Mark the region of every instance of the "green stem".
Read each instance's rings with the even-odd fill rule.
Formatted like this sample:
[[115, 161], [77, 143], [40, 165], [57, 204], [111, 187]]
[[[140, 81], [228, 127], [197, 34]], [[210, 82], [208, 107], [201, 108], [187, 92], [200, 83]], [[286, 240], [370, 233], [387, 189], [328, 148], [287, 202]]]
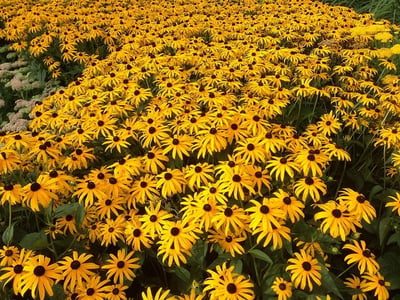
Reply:
[[342, 276], [353, 267], [356, 265], [356, 262], [353, 263], [347, 268], [336, 277], [340, 278]]
[[11, 241], [10, 234], [10, 233], [12, 221], [12, 206], [9, 200], [9, 216], [8, 229], [7, 233], [8, 232], [7, 241], [7, 245], [8, 247]]

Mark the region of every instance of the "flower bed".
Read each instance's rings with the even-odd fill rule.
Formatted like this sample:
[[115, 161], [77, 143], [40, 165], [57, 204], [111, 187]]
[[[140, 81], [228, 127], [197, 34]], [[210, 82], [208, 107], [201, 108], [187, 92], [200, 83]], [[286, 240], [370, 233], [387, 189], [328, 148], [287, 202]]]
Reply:
[[3, 22], [0, 36], [9, 46], [9, 51], [17, 51], [46, 69], [45, 79], [57, 78], [62, 85], [42, 100], [38, 100], [30, 113], [29, 131], [0, 131], [0, 211], [3, 248], [0, 252], [0, 280], [6, 287], [4, 297], [14, 294], [37, 299], [129, 299], [262, 299], [279, 298], [358, 299], [399, 297], [400, 281], [398, 270], [400, 195], [399, 187], [400, 149], [400, 93], [398, 27], [385, 21], [376, 21], [368, 14], [357, 14], [351, 8], [330, 6], [314, 1], [140, 1], [24, 1], [5, 1], [0, 10]]

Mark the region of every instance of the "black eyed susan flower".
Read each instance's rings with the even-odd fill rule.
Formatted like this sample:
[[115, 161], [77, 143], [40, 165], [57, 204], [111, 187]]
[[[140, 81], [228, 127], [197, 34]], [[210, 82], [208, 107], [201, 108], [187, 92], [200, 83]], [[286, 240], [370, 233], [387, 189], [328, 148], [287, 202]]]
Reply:
[[173, 297], [168, 297], [168, 296], [170, 292], [169, 290], [164, 290], [161, 288], [160, 287], [154, 295], [153, 294], [150, 287], [149, 286], [146, 290], [146, 292], [142, 292], [142, 294], [141, 295], [143, 300], [171, 300], [175, 298]]
[[18, 248], [14, 246], [3, 246], [2, 250], [1, 248], [0, 251], [0, 257], [1, 261], [0, 262], [0, 266], [10, 266], [14, 261], [18, 259], [19, 255], [19, 251], [20, 252]]
[[59, 189], [56, 179], [47, 178], [47, 181], [45, 176], [38, 176], [37, 181], [23, 187], [24, 195], [23, 203], [34, 211], [39, 211], [41, 207], [46, 209], [50, 204], [52, 200], [57, 200], [59, 196], [54, 192]]
[[273, 193], [274, 198], [273, 196], [270, 200], [275, 201], [280, 204], [280, 207], [284, 212], [286, 220], [288, 217], [292, 223], [296, 222], [297, 221], [305, 216], [303, 210], [305, 206], [303, 202], [299, 201], [296, 197], [288, 193], [281, 189], [279, 189]]
[[18, 154], [15, 150], [7, 149], [3, 149], [0, 153], [0, 174], [6, 174], [18, 169], [20, 163], [20, 159]]
[[350, 213], [355, 215], [359, 220], [363, 220], [369, 224], [376, 216], [376, 212], [375, 208], [371, 205], [370, 201], [363, 195], [349, 188], [345, 188], [339, 192], [338, 200], [344, 203], [347, 207]]
[[163, 154], [171, 154], [172, 158], [174, 159], [178, 157], [182, 161], [184, 156], [190, 156], [191, 151], [192, 147], [193, 138], [191, 136], [187, 135], [175, 135], [174, 137], [170, 137], [165, 139], [162, 141], [163, 145]]
[[102, 266], [102, 270], [103, 269], [107, 270], [107, 278], [112, 280], [115, 283], [123, 284], [125, 279], [132, 281], [136, 276], [133, 271], [141, 267], [137, 263], [139, 259], [135, 257], [133, 257], [134, 253], [133, 251], [127, 253], [125, 249], [120, 249], [122, 250], [118, 250], [117, 255], [110, 254], [110, 259], [107, 260], [106, 264]]
[[334, 116], [334, 112], [330, 111], [330, 112], [321, 116], [321, 121], [317, 122], [317, 124], [319, 127], [321, 133], [326, 136], [330, 136], [332, 134], [337, 134], [341, 128], [341, 124], [338, 119]]
[[197, 189], [202, 186], [214, 181], [213, 173], [214, 173], [213, 165], [211, 165], [207, 163], [199, 163], [195, 165], [190, 165], [186, 168], [185, 169], [184, 174], [185, 172], [185, 178], [187, 181], [187, 186], [193, 191]]
[[99, 200], [95, 203], [100, 219], [109, 218], [110, 218], [112, 214], [114, 216], [118, 216], [120, 212], [124, 210], [123, 206], [124, 202], [124, 198], [122, 197], [112, 197], [105, 199], [101, 199]]
[[208, 236], [209, 241], [219, 244], [223, 251], [229, 253], [233, 257], [244, 254], [245, 250], [243, 246], [240, 243], [246, 240], [247, 236], [245, 232], [237, 234], [238, 233], [232, 233], [224, 234], [226, 233], [222, 230], [215, 230], [211, 229]]
[[165, 163], [169, 161], [168, 157], [167, 156], [163, 154], [163, 150], [160, 148], [156, 148], [154, 147], [149, 150], [145, 156], [143, 156], [143, 162], [145, 171], [154, 174], [158, 174], [158, 169], [162, 170], [166, 169]]
[[44, 300], [46, 295], [53, 296], [54, 293], [52, 288], [55, 282], [62, 279], [60, 273], [57, 269], [57, 264], [50, 264], [50, 258], [43, 255], [38, 255], [31, 258], [24, 268], [25, 274], [21, 276], [22, 287], [20, 287], [19, 291], [23, 296], [29, 289], [33, 298], [37, 297], [38, 294], [40, 300]]
[[348, 243], [343, 246], [343, 249], [349, 249], [353, 253], [346, 255], [345, 260], [348, 264], [357, 263], [360, 274], [368, 273], [373, 274], [377, 273], [380, 267], [378, 263], [375, 259], [374, 253], [366, 247], [366, 242], [362, 240], [359, 242], [354, 240], [352, 244]]
[[77, 299], [92, 300], [104, 300], [107, 294], [108, 288], [107, 284], [110, 282], [106, 280], [101, 281], [101, 277], [99, 276], [92, 276], [84, 285], [78, 288], [77, 293]]
[[400, 193], [396, 193], [395, 196], [389, 196], [390, 201], [386, 203], [386, 207], [392, 207], [392, 211], [395, 212], [397, 211], [397, 213], [400, 217]]
[[378, 272], [374, 274], [367, 273], [362, 276], [362, 278], [366, 280], [365, 284], [363, 284], [361, 288], [363, 292], [373, 291], [376, 298], [376, 299], [381, 300], [386, 300], [390, 298], [390, 296], [389, 292], [387, 288], [391, 285], [390, 282], [385, 281], [384, 277]]
[[297, 197], [301, 198], [302, 201], [306, 201], [309, 197], [314, 202], [318, 202], [321, 198], [321, 194], [324, 195], [327, 193], [327, 187], [323, 180], [318, 177], [305, 177], [295, 182], [293, 186], [294, 190], [295, 193]]
[[198, 224], [198, 227], [206, 232], [212, 225], [212, 221], [217, 212], [217, 205], [216, 200], [208, 198], [202, 198], [196, 193], [192, 196], [190, 195], [183, 198], [181, 202], [182, 207], [181, 212], [183, 212], [183, 218], [192, 218], [193, 222]]
[[273, 156], [267, 163], [266, 167], [269, 169], [271, 176], [274, 176], [276, 180], [284, 181], [286, 175], [287, 175], [291, 178], [294, 178], [296, 173], [298, 173], [300, 170], [298, 163], [294, 161], [294, 159], [290, 156], [281, 157], [277, 156]]
[[72, 257], [68, 256], [64, 257], [62, 260], [58, 261], [59, 266], [58, 269], [64, 281], [63, 285], [65, 290], [69, 290], [74, 291], [77, 287], [82, 287], [84, 282], [88, 282], [93, 275], [95, 275], [95, 271], [100, 268], [98, 265], [89, 261], [93, 256], [90, 254], [83, 254], [85, 253], [79, 255], [77, 251], [73, 251]]
[[344, 205], [331, 200], [332, 201], [323, 204], [319, 204], [318, 207], [324, 211], [318, 212], [314, 215], [315, 220], [322, 220], [320, 227], [324, 233], [329, 232], [330, 235], [335, 238], [340, 237], [342, 241], [345, 241], [347, 236], [352, 232], [356, 232], [356, 226], [361, 227], [360, 223], [355, 216], [349, 213], [347, 206]]
[[126, 292], [125, 292], [128, 288], [127, 286], [120, 284], [112, 284], [114, 285], [110, 285], [106, 286], [106, 292], [107, 290], [106, 299], [109, 300], [127, 300]]
[[247, 196], [256, 194], [253, 188], [253, 184], [251, 176], [248, 172], [247, 168], [243, 165], [239, 165], [232, 168], [227, 169], [220, 177], [220, 185], [221, 189], [225, 190], [227, 195], [237, 200], [245, 200]]
[[6, 185], [0, 187], [0, 201], [1, 205], [5, 206], [7, 202], [11, 205], [20, 204], [22, 201], [24, 194], [22, 186], [19, 184], [4, 184]]
[[186, 181], [184, 177], [184, 175], [182, 171], [178, 169], [172, 169], [172, 170], [168, 168], [167, 170], [158, 175], [157, 176], [157, 180], [158, 179], [156, 187], [160, 189], [161, 191], [161, 195], [165, 198], [167, 198], [175, 194], [183, 192], [187, 182]]
[[234, 151], [235, 155], [239, 156], [248, 164], [254, 165], [256, 162], [260, 162], [265, 161], [266, 155], [264, 147], [260, 138], [251, 138], [241, 141], [239, 141], [236, 146]]
[[294, 286], [303, 290], [307, 287], [312, 292], [314, 285], [321, 286], [321, 278], [322, 276], [320, 272], [321, 268], [318, 264], [317, 260], [310, 255], [306, 253], [302, 248], [299, 252], [295, 252], [294, 255], [295, 257], [288, 260], [289, 265], [285, 269], [290, 272], [291, 276], [291, 280]]
[[261, 244], [262, 240], [264, 240], [262, 244], [264, 248], [272, 243], [272, 250], [281, 249], [283, 246], [283, 240], [291, 241], [290, 231], [291, 232], [289, 227], [285, 226], [284, 222], [282, 220], [278, 227], [272, 224], [272, 228], [268, 230], [263, 229], [261, 225], [257, 227], [253, 232], [252, 230], [252, 235], [258, 235], [256, 240], [257, 244]]
[[93, 181], [89, 180], [83, 180], [78, 183], [76, 187], [76, 191], [74, 192], [73, 196], [77, 196], [80, 203], [84, 203], [85, 207], [88, 207], [94, 204], [95, 200], [99, 200], [100, 199], [104, 200], [108, 198], [105, 192], [101, 189], [99, 184], [97, 184]]
[[213, 226], [216, 230], [220, 229], [223, 230], [225, 234], [239, 232], [244, 230], [248, 230], [249, 218], [245, 213], [244, 209], [239, 207], [235, 203], [233, 206], [225, 205], [221, 205], [217, 207], [217, 211], [218, 210], [212, 220]]
[[98, 238], [101, 242], [101, 244], [106, 246], [111, 245], [116, 245], [118, 241], [123, 240], [124, 238], [123, 234], [124, 230], [124, 222], [123, 217], [124, 216], [120, 215], [115, 220], [111, 219], [105, 219], [105, 223], [102, 223], [100, 227], [100, 234]]
[[362, 291], [363, 286], [365, 286], [366, 280], [359, 277], [351, 273], [351, 277], [346, 278], [344, 282], [345, 286], [352, 289], [353, 293], [351, 297], [352, 300], [367, 300], [367, 296], [368, 297], [366, 293]]
[[71, 214], [67, 214], [67, 215], [61, 217], [56, 220], [56, 225], [59, 229], [63, 231], [64, 235], [65, 234], [68, 232], [73, 235], [74, 233], [75, 235], [78, 231], [76, 225], [76, 219], [75, 215]]
[[276, 277], [271, 287], [272, 289], [278, 297], [278, 300], [286, 300], [291, 298], [292, 296], [292, 283], [288, 281], [281, 277]]
[[153, 243], [153, 241], [151, 240], [149, 231], [144, 228], [143, 229], [142, 223], [138, 220], [134, 218], [131, 219], [133, 220], [128, 221], [126, 225], [125, 231], [124, 231], [126, 243], [131, 246], [134, 251], [142, 251], [142, 247], [144, 246], [146, 248], [150, 248]]
[[329, 160], [328, 156], [326, 155], [318, 149], [317, 150], [311, 149], [303, 149], [296, 154], [295, 160], [301, 168], [301, 170], [304, 176], [322, 176], [324, 170]]
[[279, 203], [268, 198], [263, 198], [261, 202], [254, 200], [250, 200], [250, 202], [253, 205], [245, 210], [250, 214], [250, 222], [249, 226], [252, 231], [258, 228], [262, 228], [264, 230], [268, 231], [272, 230], [273, 225], [275, 228], [280, 226], [280, 220], [284, 220], [285, 216], [284, 211], [280, 207]]
[[22, 287], [21, 277], [26, 274], [25, 266], [27, 265], [29, 261], [34, 255], [33, 251], [24, 249], [22, 249], [18, 256], [18, 258], [13, 261], [13, 263], [8, 266], [2, 268], [3, 273], [0, 277], [0, 281], [2, 281], [5, 285], [12, 281], [12, 286], [14, 294], [17, 295], [19, 294]]
[[243, 275], [239, 274], [233, 272], [234, 267], [232, 266], [228, 268], [225, 263], [221, 266], [217, 266], [215, 271], [210, 270], [206, 271], [210, 274], [210, 277], [206, 278], [204, 282], [205, 286], [204, 291], [209, 294], [210, 299], [222, 299], [237, 300], [241, 299], [246, 300], [251, 300], [255, 299], [255, 295], [253, 290], [254, 286], [252, 282]]
[[161, 201], [157, 201], [155, 205], [152, 201], [149, 206], [145, 206], [146, 213], [139, 218], [142, 223], [143, 230], [148, 231], [150, 235], [153, 239], [158, 235], [160, 235], [163, 229], [170, 221], [173, 215], [167, 211], [161, 208]]
[[198, 238], [198, 234], [202, 232], [197, 228], [197, 224], [191, 222], [187, 219], [183, 219], [175, 222], [170, 222], [165, 224], [160, 236], [160, 241], [158, 242], [161, 246], [161, 248], [164, 244], [166, 248], [170, 247], [178, 251], [183, 250], [190, 250], [195, 242]]

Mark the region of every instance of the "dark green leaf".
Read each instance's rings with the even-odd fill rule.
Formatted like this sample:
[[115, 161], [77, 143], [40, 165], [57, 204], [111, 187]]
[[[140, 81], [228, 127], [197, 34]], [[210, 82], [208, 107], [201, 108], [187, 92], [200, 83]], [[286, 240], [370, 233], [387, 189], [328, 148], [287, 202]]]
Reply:
[[27, 234], [21, 241], [20, 243], [21, 247], [28, 249], [34, 250], [38, 250], [45, 249], [48, 245], [48, 243], [46, 235], [42, 232], [35, 232], [33, 233]]
[[14, 223], [12, 224], [9, 225], [11, 226], [7, 226], [7, 227], [3, 233], [2, 235], [2, 239], [3, 243], [8, 245], [12, 240], [14, 236]]
[[379, 237], [380, 245], [382, 246], [384, 243], [389, 232], [391, 228], [391, 217], [385, 217], [387, 218], [382, 218], [380, 222], [379, 223]]
[[230, 262], [230, 265], [234, 266], [234, 271], [235, 273], [239, 273], [239, 275], [242, 271], [243, 267], [243, 263], [241, 259], [235, 259]]
[[400, 232], [396, 232], [390, 236], [387, 242], [387, 245], [394, 244], [392, 243], [397, 243], [397, 244], [400, 248]]
[[338, 288], [335, 281], [334, 276], [334, 275], [330, 273], [326, 267], [322, 264], [319, 265], [321, 265], [322, 285], [324, 287], [330, 292], [334, 294], [341, 299], [343, 299], [343, 297]]
[[392, 285], [388, 288], [391, 290], [398, 289], [400, 289], [400, 271], [399, 273], [400, 265], [400, 258], [398, 253], [398, 249], [397, 247], [393, 247], [392, 249], [386, 252], [381, 256], [378, 259], [381, 268], [381, 272], [385, 279], [385, 281], [389, 281]]
[[249, 254], [255, 258], [259, 259], [268, 263], [271, 264], [273, 263], [272, 259], [264, 252], [262, 250], [258, 249], [252, 249], [248, 251]]
[[172, 270], [172, 274], [173, 273], [180, 279], [186, 283], [189, 283], [190, 277], [190, 273], [185, 267], [181, 266], [182, 267], [177, 267]]
[[56, 208], [55, 212], [54, 213], [54, 218], [58, 218], [67, 215], [74, 215], [80, 206], [79, 203], [70, 203], [68, 204], [64, 204]]

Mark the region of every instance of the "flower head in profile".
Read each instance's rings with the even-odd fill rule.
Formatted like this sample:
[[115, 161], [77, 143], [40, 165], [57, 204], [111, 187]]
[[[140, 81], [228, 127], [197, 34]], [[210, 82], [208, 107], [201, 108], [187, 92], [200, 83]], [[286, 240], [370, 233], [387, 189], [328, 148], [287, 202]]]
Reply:
[[378, 263], [375, 259], [373, 252], [366, 247], [366, 242], [362, 240], [360, 241], [354, 240], [351, 244], [349, 243], [344, 245], [343, 248], [353, 252], [347, 255], [344, 260], [349, 264], [357, 263], [360, 274], [369, 273], [374, 274], [378, 271], [380, 267]]

